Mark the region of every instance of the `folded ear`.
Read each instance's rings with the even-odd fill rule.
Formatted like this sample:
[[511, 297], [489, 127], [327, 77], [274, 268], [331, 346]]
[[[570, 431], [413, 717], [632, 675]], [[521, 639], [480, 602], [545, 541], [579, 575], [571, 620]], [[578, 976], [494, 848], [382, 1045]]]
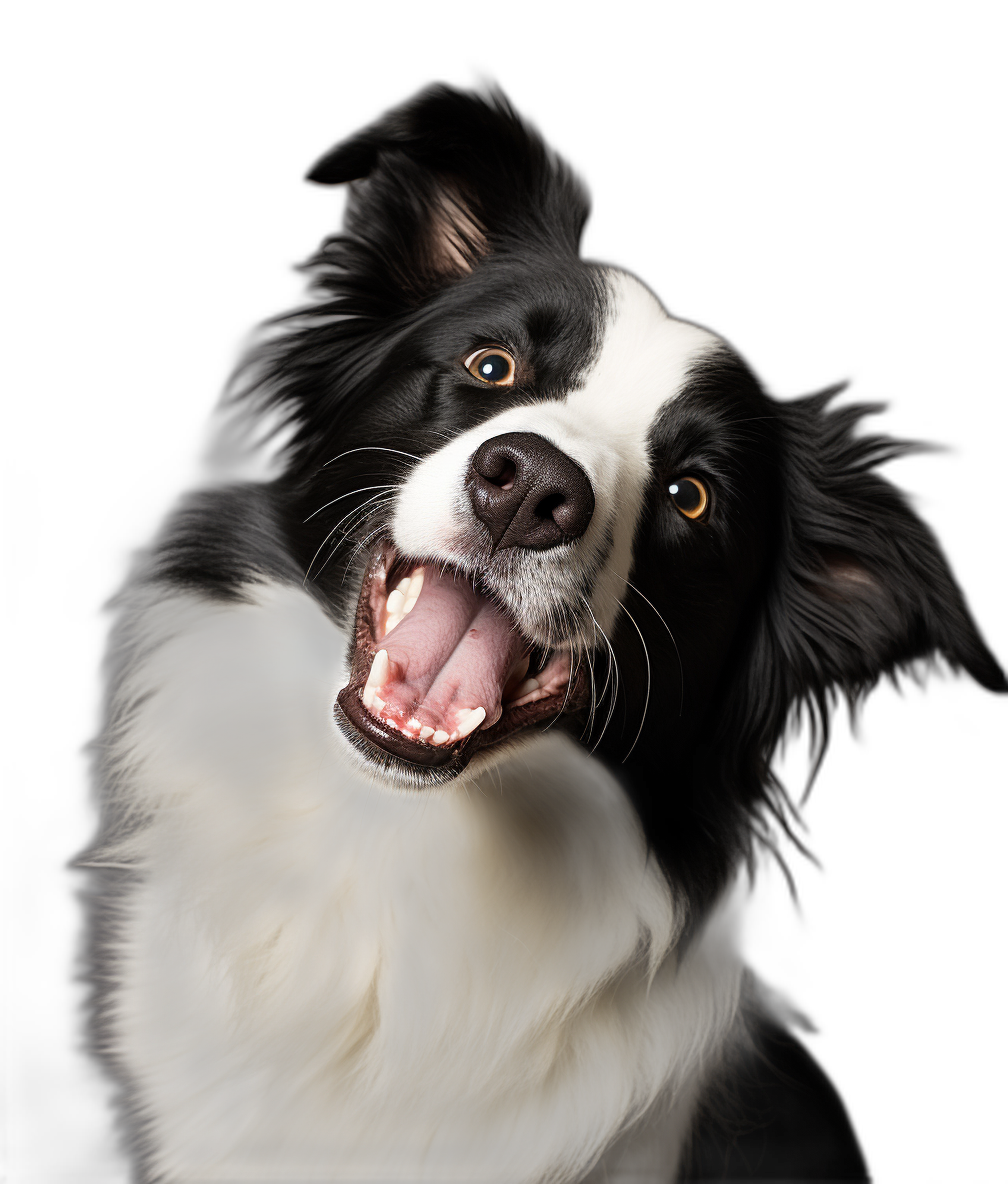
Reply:
[[916, 447], [878, 436], [854, 436], [853, 428], [873, 407], [828, 408], [838, 390], [780, 405], [784, 529], [777, 569], [771, 582], [768, 622], [792, 701], [810, 696], [820, 700], [833, 687], [853, 699], [867, 691], [881, 676], [917, 659], [940, 653], [953, 669], [964, 668], [983, 686], [994, 691], [1008, 690], [1004, 674], [983, 641], [933, 533], [912, 511], [899, 491], [874, 471], [877, 465]]
[[331, 150], [308, 172], [308, 179], [326, 186], [353, 182], [346, 217], [346, 236], [330, 243], [345, 245], [348, 238], [367, 251], [369, 265], [382, 271], [413, 303], [472, 270], [484, 256], [519, 242], [528, 247], [576, 252], [589, 208], [587, 194], [567, 166], [547, 150], [538, 134], [519, 118], [499, 91], [484, 97], [436, 85]]

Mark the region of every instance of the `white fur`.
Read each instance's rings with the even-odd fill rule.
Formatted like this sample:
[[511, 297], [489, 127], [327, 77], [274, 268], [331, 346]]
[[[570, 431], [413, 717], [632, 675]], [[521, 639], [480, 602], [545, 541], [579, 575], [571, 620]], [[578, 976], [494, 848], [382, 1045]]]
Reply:
[[[194, 594], [137, 591], [127, 611], [125, 671], [112, 715], [113, 790], [130, 820], [98, 860], [137, 867], [144, 878], [124, 899], [112, 1041], [150, 1115], [155, 1170], [173, 1180], [577, 1180], [594, 1167], [592, 1179], [671, 1179], [704, 1062], [717, 1051], [735, 1017], [741, 970], [714, 925], [680, 957], [676, 943], [684, 920], [620, 786], [589, 754], [559, 734], [537, 734], [439, 792], [395, 793], [362, 770], [333, 721], [333, 703], [346, 678], [347, 637], [300, 588], [265, 583], [248, 589], [248, 603], [214, 604]], [[544, 589], [570, 596], [564, 576], [594, 573], [593, 614], [606, 629], [621, 600], [649, 468], [647, 433], [659, 409], [681, 389], [692, 360], [717, 342], [709, 333], [670, 318], [639, 282], [612, 272], [609, 322], [594, 366], [568, 398], [510, 410], [460, 436], [415, 469], [398, 497], [393, 536], [404, 553], [451, 560], [475, 522], [461, 487], [469, 459], [481, 440], [508, 430], [537, 431], [577, 460], [593, 480], [597, 513], [577, 545], [527, 557], [508, 593], [531, 633]]]
[[[398, 495], [393, 521], [393, 537], [400, 552], [466, 566], [466, 544], [478, 527], [463, 486], [471, 457], [482, 442], [507, 431], [537, 432], [577, 461], [589, 476], [595, 495], [595, 512], [585, 535], [572, 546], [527, 554], [521, 559], [530, 587], [524, 598], [520, 587], [495, 589], [507, 598], [526, 634], [549, 645], [556, 641], [545, 637], [539, 615], [544, 600], [569, 601], [570, 582], [556, 577], [588, 570], [593, 574], [610, 536], [614, 545], [594, 580], [590, 611], [601, 628], [608, 631], [618, 613], [632, 559], [633, 541], [649, 476], [647, 434], [661, 409], [682, 390], [692, 363], [718, 346], [720, 340], [708, 331], [668, 316], [650, 290], [625, 272], [607, 272], [610, 297], [608, 321], [597, 357], [578, 387], [563, 398], [511, 408], [461, 434], [414, 468]], [[548, 567], [549, 579], [540, 578]]]
[[[735, 1014], [741, 969], [712, 927], [681, 959], [675, 947], [682, 919], [621, 788], [589, 755], [558, 734], [538, 735], [493, 769], [437, 792], [395, 793], [367, 781], [349, 765], [332, 718], [334, 696], [345, 680], [346, 637], [301, 588], [268, 584], [249, 589], [250, 603], [213, 604], [194, 594], [137, 593], [127, 612], [131, 661], [114, 708], [114, 786], [137, 822], [99, 858], [140, 868], [144, 879], [124, 901], [113, 1040], [151, 1115], [157, 1167], [170, 1180], [577, 1180], [615, 1142], [598, 1178], [669, 1179], [701, 1067], [722, 1042]], [[651, 1125], [638, 1137], [624, 1132], [644, 1114]]]

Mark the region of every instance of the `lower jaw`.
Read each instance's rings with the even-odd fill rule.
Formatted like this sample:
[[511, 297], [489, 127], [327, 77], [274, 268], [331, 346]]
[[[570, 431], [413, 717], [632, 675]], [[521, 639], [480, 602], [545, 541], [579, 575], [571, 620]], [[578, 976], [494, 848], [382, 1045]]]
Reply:
[[[568, 710], [560, 703], [548, 705], [548, 711], [543, 712], [544, 701], [522, 708], [507, 709], [494, 727], [486, 731], [478, 731], [450, 746], [435, 747], [412, 741], [371, 714], [363, 704], [359, 688], [351, 683], [338, 694], [334, 710], [335, 722], [368, 766], [401, 784], [420, 786], [444, 783], [462, 774], [475, 756], [495, 752], [515, 740], [553, 723]], [[580, 676], [574, 676], [568, 703], [580, 684]]]
[[447, 785], [463, 775], [474, 776], [510, 749], [532, 738], [542, 730], [532, 727], [511, 732], [506, 738], [488, 744], [462, 743], [438, 751], [439, 764], [427, 763], [417, 759], [418, 753], [397, 751], [396, 737], [383, 730], [380, 739], [371, 731], [366, 721], [362, 728], [358, 722], [359, 716], [355, 711], [353, 717], [344, 710], [342, 691], [334, 707], [334, 718], [337, 726], [356, 754], [359, 765], [364, 773], [378, 782], [400, 789], [416, 791], [430, 790]]
[[356, 753], [364, 771], [380, 780], [405, 789], [427, 789], [448, 783], [460, 775], [468, 766], [472, 753], [462, 753], [458, 747], [436, 750], [442, 763], [428, 764], [417, 761], [415, 752], [401, 752], [399, 739], [370, 716], [357, 694], [348, 686], [338, 695], [334, 708], [334, 719], [339, 729]]

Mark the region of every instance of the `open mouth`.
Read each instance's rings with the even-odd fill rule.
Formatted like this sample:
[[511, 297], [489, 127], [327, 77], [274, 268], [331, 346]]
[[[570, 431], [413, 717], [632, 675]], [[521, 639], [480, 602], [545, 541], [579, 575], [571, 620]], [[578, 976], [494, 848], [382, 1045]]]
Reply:
[[336, 718], [349, 738], [366, 756], [415, 783], [453, 777], [476, 755], [528, 727], [554, 719], [582, 704], [585, 680], [569, 648], [544, 651], [525, 638], [507, 610], [474, 580], [449, 566], [409, 560], [384, 542], [374, 552], [362, 585], [357, 611], [350, 681], [337, 697]]

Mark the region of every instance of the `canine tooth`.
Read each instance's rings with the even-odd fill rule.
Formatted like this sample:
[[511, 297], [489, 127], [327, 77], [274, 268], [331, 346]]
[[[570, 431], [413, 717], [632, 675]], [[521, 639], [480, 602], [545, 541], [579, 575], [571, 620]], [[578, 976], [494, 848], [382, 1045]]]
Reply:
[[415, 601], [420, 595], [424, 582], [424, 568], [421, 567], [415, 570], [412, 574], [409, 582], [408, 589], [405, 594], [407, 601], [411, 599]]
[[397, 588], [388, 596], [386, 604], [386, 611], [389, 618], [400, 615], [406, 598], [404, 593]]
[[429, 726], [424, 726], [420, 728], [419, 738], [422, 740], [426, 740], [433, 736], [436, 730]]
[[383, 686], [388, 677], [390, 668], [388, 655], [386, 650], [382, 649], [376, 653], [364, 689], [376, 689]]
[[403, 594], [404, 598], [408, 595], [408, 590], [411, 583], [411, 577], [407, 576], [400, 580], [397, 584], [395, 590]]
[[529, 678], [522, 682], [515, 692], [513, 692], [513, 698], [520, 698], [540, 688], [540, 684], [536, 678]]
[[486, 712], [483, 707], [479, 707], [468, 712], [463, 720], [460, 712], [459, 725], [457, 728], [458, 737], [461, 739], [468, 735], [478, 727], [483, 722], [486, 717]]
[[376, 692], [374, 688], [366, 687], [362, 694], [362, 701], [365, 707], [369, 709], [373, 706]]
[[449, 739], [449, 734], [441, 728], [436, 731], [434, 731], [430, 739], [430, 744], [441, 746]]
[[394, 615], [387, 618], [384, 635], [388, 635], [402, 620], [402, 615]]
[[383, 700], [375, 694], [373, 697], [373, 703], [378, 712], [382, 711], [386, 705], [384, 700]]
[[411, 612], [417, 601], [416, 597], [410, 597], [404, 603], [402, 611], [402, 615], [404, 616]]

